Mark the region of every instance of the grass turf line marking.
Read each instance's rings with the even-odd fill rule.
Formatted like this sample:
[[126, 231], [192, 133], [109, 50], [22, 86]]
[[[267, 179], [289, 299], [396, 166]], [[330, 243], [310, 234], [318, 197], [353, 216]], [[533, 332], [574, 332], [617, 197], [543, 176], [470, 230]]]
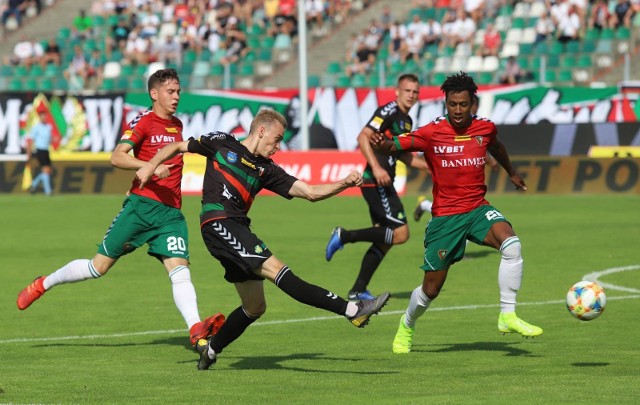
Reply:
[[[111, 338], [138, 336], [153, 335], [183, 334], [188, 331], [184, 329], [174, 329], [170, 330], [163, 330], [122, 333], [68, 336], [39, 338], [21, 338], [0, 340], [0, 344], [15, 343], [44, 342]], [[280, 320], [257, 322], [251, 325], [252, 327], [257, 326], [263, 326], [329, 320], [342, 319], [342, 316], [332, 316], [318, 317], [284, 320]], [[484, 304], [480, 305], [453, 306], [447, 307], [429, 307], [430, 312], [444, 311], [486, 309], [491, 308], [498, 308], [500, 304]], [[550, 300], [552, 301], [530, 302], [517, 303], [520, 306], [553, 305], [564, 304], [566, 300]], [[611, 297], [607, 297], [607, 301], [614, 300], [639, 299], [640, 295], [626, 295], [628, 296]], [[376, 316], [386, 316], [404, 314], [405, 310], [382, 312]]]

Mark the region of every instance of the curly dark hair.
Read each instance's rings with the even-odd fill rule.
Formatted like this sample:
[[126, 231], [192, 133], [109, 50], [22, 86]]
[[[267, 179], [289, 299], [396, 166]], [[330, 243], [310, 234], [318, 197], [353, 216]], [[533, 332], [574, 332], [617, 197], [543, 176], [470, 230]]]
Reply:
[[180, 84], [180, 80], [177, 71], [174, 69], [160, 69], [155, 72], [149, 77], [148, 82], [148, 89], [149, 91], [154, 88], [164, 83], [169, 80], [175, 80]]
[[447, 77], [443, 83], [440, 88], [446, 97], [450, 93], [457, 93], [467, 91], [471, 99], [473, 99], [478, 89], [478, 87], [475, 83], [472, 77], [462, 70], [460, 73], [452, 75]]

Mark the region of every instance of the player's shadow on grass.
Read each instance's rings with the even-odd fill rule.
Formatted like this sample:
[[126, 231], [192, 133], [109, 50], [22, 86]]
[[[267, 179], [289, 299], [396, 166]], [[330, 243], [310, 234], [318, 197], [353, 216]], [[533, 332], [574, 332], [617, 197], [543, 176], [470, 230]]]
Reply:
[[575, 362], [570, 364], [575, 367], [601, 367], [608, 366], [611, 364], [607, 362]]
[[148, 342], [140, 342], [104, 343], [99, 343], [98, 339], [96, 339], [96, 343], [57, 343], [33, 345], [34, 348], [49, 347], [109, 347], [117, 348], [137, 346], [156, 345], [182, 346], [189, 351], [195, 353], [195, 351], [190, 345], [188, 337], [184, 336], [177, 336], [175, 337], [170, 337], [158, 339]]
[[462, 343], [446, 345], [436, 345], [439, 346], [446, 346], [439, 349], [425, 350], [421, 350], [419, 345], [412, 346], [411, 352], [439, 353], [457, 352], [470, 351], [503, 352], [505, 356], [539, 357], [526, 350], [511, 346], [519, 344], [518, 342], [476, 342], [474, 343]]
[[[345, 370], [325, 370], [314, 368], [294, 367], [296, 366], [282, 364], [282, 363], [299, 360], [304, 361], [327, 362], [327, 368], [332, 368], [329, 362], [333, 363], [338, 362], [345, 364], [354, 363], [362, 360], [359, 359], [347, 358], [338, 358], [326, 357], [320, 353], [300, 353], [278, 356], [253, 356], [249, 353], [244, 357], [227, 357], [223, 353], [218, 360], [218, 364], [224, 363], [228, 369], [237, 370], [283, 370], [310, 373], [345, 374], [372, 375], [379, 375], [396, 374], [399, 372], [388, 372], [368, 371], [360, 369], [351, 371]], [[322, 363], [315, 363], [319, 365]]]

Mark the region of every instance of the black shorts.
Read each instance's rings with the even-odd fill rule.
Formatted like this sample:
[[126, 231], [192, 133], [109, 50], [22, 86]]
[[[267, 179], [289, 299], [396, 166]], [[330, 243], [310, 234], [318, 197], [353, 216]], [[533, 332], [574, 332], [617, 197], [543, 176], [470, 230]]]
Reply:
[[259, 268], [272, 254], [265, 244], [256, 235], [252, 233], [248, 225], [241, 218], [225, 218], [208, 222], [200, 228], [204, 242], [211, 255], [220, 261], [225, 270], [225, 278], [229, 283], [243, 282], [249, 280], [264, 280], [264, 278], [256, 274], [254, 270]]
[[373, 225], [386, 226], [392, 229], [395, 229], [407, 224], [407, 218], [401, 201], [394, 187], [393, 186], [385, 187], [374, 186], [372, 187], [362, 187], [361, 191], [369, 207], [370, 216]]
[[36, 149], [35, 153], [35, 157], [41, 167], [44, 166], [51, 166], [51, 162], [49, 152], [49, 150], [37, 149]]

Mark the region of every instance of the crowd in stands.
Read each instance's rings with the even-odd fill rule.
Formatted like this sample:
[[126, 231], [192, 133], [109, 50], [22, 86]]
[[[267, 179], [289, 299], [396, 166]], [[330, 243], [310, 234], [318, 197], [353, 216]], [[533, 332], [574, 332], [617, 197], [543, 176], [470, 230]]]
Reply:
[[[500, 56], [508, 26], [498, 29], [494, 23], [501, 9], [507, 5], [512, 10], [519, 3], [503, 0], [412, 0], [413, 12], [409, 17], [393, 15], [390, 6], [385, 7], [380, 19], [372, 21], [369, 28], [358, 34], [354, 33], [348, 45], [344, 74], [349, 77], [355, 74], [368, 74], [382, 61], [388, 68], [395, 63], [406, 65], [407, 61], [418, 65], [423, 60], [451, 54], [466, 56], [495, 57]], [[580, 40], [588, 29], [616, 29], [620, 27], [631, 28], [634, 17], [640, 12], [640, 0], [596, 0], [593, 5], [586, 0], [532, 0], [523, 3], [532, 8], [536, 2], [541, 13], [536, 16], [534, 44], [547, 41], [557, 41], [563, 44]], [[518, 61], [512, 57], [507, 64], [508, 56], [504, 58], [503, 71], [497, 77], [502, 83], [513, 83], [529, 76], [526, 71], [518, 67]], [[434, 10], [443, 11], [438, 14]]]
[[[41, 11], [44, 5], [42, 0], [0, 0], [0, 13], [2, 16], [2, 25], [4, 29], [14, 30], [19, 28], [22, 24], [25, 18], [31, 18], [37, 16]], [[49, 0], [46, 5], [51, 5], [54, 0]]]
[[[298, 13], [296, 0], [95, 0], [89, 10], [80, 10], [73, 22], [69, 38], [56, 38], [39, 42], [24, 37], [18, 44], [8, 62], [14, 65], [60, 65], [72, 89], [99, 88], [102, 76], [101, 67], [108, 61], [117, 61], [124, 65], [143, 65], [158, 62], [181, 69], [186, 54], [195, 55], [213, 64], [228, 65], [243, 61], [251, 53], [255, 54], [259, 48], [268, 47], [267, 51], [282, 49], [292, 50], [297, 40]], [[330, 26], [347, 21], [353, 9], [368, 6], [369, 0], [338, 1], [334, 0], [305, 0], [305, 14], [313, 37], [326, 36]], [[13, 5], [19, 3], [20, 10], [42, 0], [1, 0]], [[5, 12], [8, 16], [13, 8], [6, 8]]]
[[[69, 30], [69, 36], [46, 39], [40, 42], [25, 37], [15, 46], [14, 53], [5, 63], [28, 66], [39, 65], [43, 68], [49, 65], [59, 66], [71, 89], [100, 88], [103, 80], [103, 68], [108, 61], [116, 61], [123, 65], [139, 66], [157, 62], [189, 72], [194, 58], [188, 59], [185, 55], [193, 55], [212, 64], [233, 65], [252, 60], [258, 51], [266, 50], [268, 55], [279, 50], [292, 50], [297, 41], [298, 31], [297, 0], [95, 0], [89, 10], [80, 10]], [[345, 76], [368, 75], [381, 61], [387, 66], [411, 63], [416, 65], [427, 59], [454, 53], [468, 56], [499, 57], [505, 44], [505, 27], [498, 27], [496, 17], [505, 6], [514, 7], [518, 4], [509, 0], [412, 0], [412, 13], [408, 16], [394, 14], [392, 2], [383, 5], [381, 14], [359, 33], [353, 33], [347, 46], [344, 68]], [[597, 0], [592, 5], [585, 0], [529, 0], [527, 6], [539, 5], [543, 11], [535, 19], [535, 42], [556, 41], [563, 43], [579, 40], [587, 29], [614, 29], [631, 26], [635, 15], [640, 12], [640, 0]], [[369, 6], [370, 0], [305, 0], [305, 14], [312, 36], [320, 37], [330, 32], [329, 27], [349, 21], [352, 12]], [[29, 8], [40, 8], [40, 0], [1, 0], [4, 21], [13, 17], [17, 6], [20, 17]], [[519, 74], [508, 73], [506, 63], [497, 79], [509, 84], [527, 76], [524, 71]]]

